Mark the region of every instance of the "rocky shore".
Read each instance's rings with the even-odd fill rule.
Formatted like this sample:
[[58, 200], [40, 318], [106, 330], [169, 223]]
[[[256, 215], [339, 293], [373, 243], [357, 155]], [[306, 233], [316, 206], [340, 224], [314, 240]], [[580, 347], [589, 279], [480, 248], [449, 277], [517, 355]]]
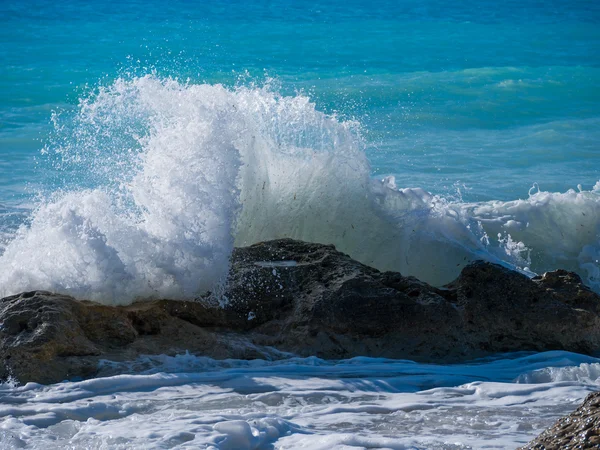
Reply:
[[500, 266], [478, 261], [466, 267], [455, 281], [443, 288], [435, 288], [414, 278], [391, 272], [381, 272], [356, 262], [333, 247], [284, 239], [238, 249], [234, 252], [225, 306], [221, 307], [209, 297], [192, 302], [165, 300], [142, 301], [126, 307], [111, 307], [41, 291], [27, 292], [0, 300], [0, 379], [12, 377], [23, 383], [31, 381], [45, 383], [97, 376], [99, 360], [128, 361], [144, 354], [175, 354], [185, 352], [217, 358], [281, 358], [290, 353], [336, 359], [364, 355], [375, 357], [402, 358], [425, 362], [459, 362], [499, 352], [528, 350], [541, 351], [559, 349], [588, 354], [600, 351], [600, 297], [585, 286], [576, 274], [558, 270], [533, 279]]
[[546, 430], [535, 439], [518, 450], [564, 450], [587, 449], [596, 449], [600, 448], [600, 392], [596, 392], [589, 395], [578, 409], [572, 413], [559, 419], [554, 425]]
[[[220, 304], [210, 295], [192, 302], [165, 300], [145, 300], [126, 306], [113, 307], [43, 291], [27, 292], [0, 300], [0, 379], [44, 383], [106, 375], [103, 360], [118, 362], [132, 361], [142, 355], [191, 353], [219, 359], [285, 358], [292, 354], [337, 359], [362, 355], [444, 363], [464, 361], [500, 352], [562, 350], [591, 354], [600, 352], [600, 297], [584, 285], [577, 274], [559, 270], [531, 279], [524, 275], [495, 264], [479, 261], [466, 266], [456, 280], [443, 288], [433, 287], [414, 278], [391, 272], [382, 272], [359, 263], [329, 246], [282, 239], [235, 250], [227, 287]], [[578, 410], [562, 419], [522, 449], [600, 448], [600, 392], [589, 396]], [[117, 372], [127, 365], [107, 365]]]

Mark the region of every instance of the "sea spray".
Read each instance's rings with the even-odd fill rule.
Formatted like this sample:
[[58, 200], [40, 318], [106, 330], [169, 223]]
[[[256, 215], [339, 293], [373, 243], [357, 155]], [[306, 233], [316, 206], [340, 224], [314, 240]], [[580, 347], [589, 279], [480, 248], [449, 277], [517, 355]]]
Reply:
[[67, 145], [48, 150], [74, 182], [51, 196], [34, 210], [30, 226], [21, 228], [2, 256], [0, 265], [3, 269], [0, 284], [3, 294], [36, 288], [62, 292], [107, 303], [127, 303], [139, 297], [191, 298], [210, 289], [226, 276], [233, 243], [231, 230], [239, 204], [236, 183], [240, 162], [237, 145], [243, 124], [236, 120], [234, 94], [220, 86], [182, 85], [173, 80], [159, 80], [150, 76], [129, 81], [119, 80], [90, 99], [81, 101], [74, 128], [64, 127], [67, 136], [61, 136]]
[[229, 88], [218, 85], [181, 83], [175, 80], [149, 76], [118, 80], [81, 100], [74, 115], [55, 116], [56, 136], [43, 151], [56, 177], [48, 183], [27, 225], [20, 228], [0, 258], [0, 294], [5, 295], [31, 289], [45, 289], [111, 304], [129, 303], [135, 299], [165, 297], [187, 300], [214, 289], [226, 279], [232, 247], [285, 236], [332, 245], [362, 262], [384, 270], [394, 270], [439, 285], [450, 282], [473, 259], [486, 259], [533, 274], [560, 267], [578, 271], [593, 286], [598, 287], [600, 203], [599, 190], [556, 194], [540, 191], [523, 200], [507, 202], [466, 203], [430, 194], [422, 188], [403, 188], [400, 178], [373, 179], [359, 124], [321, 113], [305, 95], [283, 96], [268, 87], [244, 86]]

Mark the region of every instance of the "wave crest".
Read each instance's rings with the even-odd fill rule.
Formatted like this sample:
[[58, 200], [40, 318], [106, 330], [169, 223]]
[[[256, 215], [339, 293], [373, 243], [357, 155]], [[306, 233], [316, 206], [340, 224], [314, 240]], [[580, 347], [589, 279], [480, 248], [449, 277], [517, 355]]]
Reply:
[[284, 97], [266, 87], [226, 88], [220, 85], [196, 85], [148, 76], [129, 80], [121, 79], [82, 100], [73, 118], [54, 117], [58, 136], [44, 151], [65, 182], [53, 181], [50, 192], [32, 213], [29, 225], [21, 227], [0, 258], [0, 294], [7, 295], [29, 289], [45, 289], [112, 304], [148, 297], [191, 298], [218, 287], [226, 277], [232, 246], [285, 237], [334, 245], [360, 261], [383, 270], [396, 270], [439, 286], [453, 280], [463, 266], [476, 259], [487, 259], [530, 273], [562, 267], [579, 272], [593, 287], [600, 287], [598, 228], [600, 221], [600, 192], [533, 193], [525, 200], [471, 204], [444, 199], [419, 188], [398, 188], [395, 178], [373, 179], [357, 122], [344, 122], [318, 111], [306, 96]]

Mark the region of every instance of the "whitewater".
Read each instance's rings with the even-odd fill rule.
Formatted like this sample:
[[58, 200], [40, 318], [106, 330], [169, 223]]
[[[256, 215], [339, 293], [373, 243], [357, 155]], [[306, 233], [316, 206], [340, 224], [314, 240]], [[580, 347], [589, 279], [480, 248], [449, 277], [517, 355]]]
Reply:
[[281, 449], [482, 449], [515, 448], [526, 443], [560, 416], [573, 410], [586, 394], [598, 389], [600, 359], [564, 352], [547, 352], [536, 354], [509, 354], [465, 364], [448, 366], [428, 365], [407, 361], [361, 358], [339, 361], [326, 361], [315, 358], [291, 358], [281, 361], [219, 361], [187, 355], [146, 357], [120, 368], [131, 373], [110, 376], [118, 364], [107, 362], [101, 366], [101, 378], [46, 386], [30, 383], [20, 387], [8, 385], [0, 386], [0, 448], [52, 449], [57, 448], [124, 449], [128, 448]]
[[600, 289], [600, 244], [597, 233], [600, 222], [600, 182], [590, 191], [545, 192], [533, 187], [526, 200], [468, 203], [431, 194], [421, 188], [405, 188], [392, 176], [373, 178], [359, 124], [319, 112], [306, 95], [284, 96], [267, 86], [227, 88], [221, 85], [182, 83], [173, 79], [149, 75], [128, 80], [119, 79], [81, 99], [76, 113], [66, 118], [54, 115], [56, 134], [42, 152], [55, 169], [50, 192], [41, 193], [28, 221], [7, 238], [0, 262], [0, 294], [5, 296], [28, 290], [42, 289], [109, 304], [126, 304], [138, 299], [162, 298], [191, 299], [209, 291], [218, 293], [226, 277], [232, 248], [283, 237], [334, 245], [337, 249], [368, 265], [413, 276], [439, 287], [452, 281], [469, 262], [480, 259], [496, 262], [531, 275], [559, 268], [576, 271], [591, 288]]

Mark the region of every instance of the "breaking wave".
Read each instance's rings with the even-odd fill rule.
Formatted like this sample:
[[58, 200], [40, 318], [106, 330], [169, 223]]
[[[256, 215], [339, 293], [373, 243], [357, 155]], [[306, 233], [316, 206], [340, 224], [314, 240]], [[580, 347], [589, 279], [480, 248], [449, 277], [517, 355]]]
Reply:
[[43, 151], [56, 175], [26, 223], [7, 240], [0, 262], [0, 294], [7, 295], [30, 289], [45, 289], [111, 304], [126, 304], [138, 298], [192, 298], [203, 292], [218, 290], [226, 276], [233, 247], [281, 237], [331, 244], [362, 262], [384, 270], [394, 270], [440, 286], [449, 282], [473, 259], [487, 259], [531, 274], [561, 267], [576, 271], [595, 289], [600, 288], [600, 246], [597, 227], [600, 223], [600, 183], [591, 191], [569, 191], [565, 193], [531, 192], [527, 199], [505, 202], [465, 203], [433, 195], [420, 188], [399, 188], [403, 181], [395, 178], [373, 179], [358, 124], [319, 112], [305, 95], [285, 97], [267, 87], [228, 88], [218, 85], [181, 83], [175, 80], [148, 76], [127, 80], [121, 79], [81, 100], [75, 115], [55, 116], [56, 137]]

